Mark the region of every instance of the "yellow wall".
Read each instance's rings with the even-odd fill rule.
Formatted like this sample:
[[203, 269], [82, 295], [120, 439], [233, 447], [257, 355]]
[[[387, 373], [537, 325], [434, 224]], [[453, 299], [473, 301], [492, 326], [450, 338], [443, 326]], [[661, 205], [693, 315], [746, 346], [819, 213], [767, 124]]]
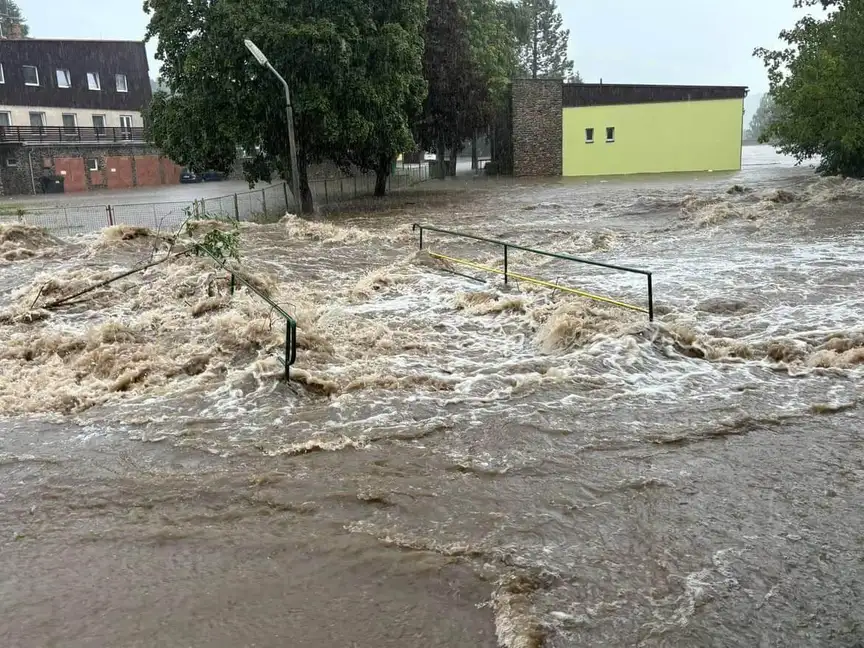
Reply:
[[[565, 108], [563, 112], [563, 176], [590, 176], [666, 172], [739, 170], [741, 163], [743, 116], [743, 99], [701, 101]], [[606, 143], [606, 127], [615, 127], [615, 143]], [[585, 142], [585, 128], [595, 128], [593, 145]]]

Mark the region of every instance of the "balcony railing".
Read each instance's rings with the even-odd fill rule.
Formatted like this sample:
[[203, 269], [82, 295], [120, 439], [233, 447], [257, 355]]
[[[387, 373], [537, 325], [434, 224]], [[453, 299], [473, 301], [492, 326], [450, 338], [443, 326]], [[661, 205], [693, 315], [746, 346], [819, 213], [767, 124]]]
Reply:
[[139, 143], [148, 142], [144, 127], [104, 127], [28, 126], [0, 126], [0, 143], [43, 143], [47, 144], [112, 143], [119, 143], [130, 142]]

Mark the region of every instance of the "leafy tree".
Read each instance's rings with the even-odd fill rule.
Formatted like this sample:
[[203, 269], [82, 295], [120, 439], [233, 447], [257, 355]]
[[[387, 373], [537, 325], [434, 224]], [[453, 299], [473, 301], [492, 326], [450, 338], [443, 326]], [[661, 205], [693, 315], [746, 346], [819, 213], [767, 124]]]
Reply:
[[0, 28], [2, 28], [2, 35], [8, 38], [14, 25], [20, 26], [20, 32], [22, 37], [28, 37], [30, 32], [29, 26], [18, 5], [14, 0], [0, 0]]
[[820, 5], [829, 12], [820, 18], [809, 15], [800, 19], [792, 29], [782, 31], [780, 37], [786, 44], [786, 48], [775, 51], [759, 48], [754, 52], [767, 66], [772, 96], [776, 106], [776, 119], [762, 132], [761, 141], [774, 141], [782, 152], [793, 155], [799, 162], [817, 156], [821, 157], [820, 172], [864, 178], [864, 73], [864, 4], [859, 0], [795, 0], [795, 7], [811, 7]]
[[425, 149], [434, 151], [438, 154], [439, 170], [443, 176], [445, 152], [448, 148], [458, 153], [462, 142], [473, 134], [473, 130], [482, 119], [481, 113], [488, 94], [488, 86], [482, 78], [474, 61], [469, 41], [468, 22], [459, 0], [429, 0], [425, 34], [425, 47], [423, 59], [423, 72], [428, 84], [428, 93], [423, 109], [423, 115], [418, 127], [419, 138]]
[[774, 120], [775, 108], [773, 98], [767, 93], [762, 96], [758, 107], [751, 120], [747, 134], [748, 139], [759, 140], [769, 127]]
[[359, 28], [367, 36], [359, 41], [357, 56], [353, 58], [354, 68], [345, 80], [347, 86], [340, 96], [343, 103], [339, 112], [350, 113], [358, 111], [367, 118], [366, 126], [355, 131], [342, 156], [336, 155], [335, 161], [343, 165], [352, 164], [376, 172], [375, 195], [384, 196], [392, 163], [399, 154], [413, 149], [415, 145], [411, 129], [422, 113], [423, 100], [426, 95], [426, 83], [423, 77], [422, 56], [424, 49], [422, 30], [426, 17], [424, 0], [403, 0], [396, 2], [385, 0], [368, 0], [364, 3], [369, 11], [358, 17]]
[[522, 72], [532, 78], [554, 78], [566, 79], [573, 76], [574, 65], [567, 55], [570, 31], [563, 28], [563, 19], [554, 0], [521, 0], [521, 15], [518, 26], [521, 45], [519, 55]]
[[243, 166], [249, 184], [278, 175], [287, 180], [291, 175], [284, 91], [273, 75], [254, 61], [242, 42], [249, 37], [267, 54], [272, 65], [283, 74], [291, 89], [298, 149], [298, 172], [303, 212], [311, 212], [314, 207], [308, 180], [308, 166], [328, 159], [344, 166], [353, 162], [382, 173], [396, 151], [410, 143], [409, 112], [423, 88], [419, 62], [422, 0], [304, 0], [223, 0], [216, 2], [177, 0], [146, 0], [144, 7], [151, 17], [147, 35], [159, 38], [157, 57], [162, 61], [161, 78], [173, 94], [157, 93], [147, 115], [152, 137], [176, 162], [197, 169], [227, 170], [233, 165], [239, 147], [251, 154]]

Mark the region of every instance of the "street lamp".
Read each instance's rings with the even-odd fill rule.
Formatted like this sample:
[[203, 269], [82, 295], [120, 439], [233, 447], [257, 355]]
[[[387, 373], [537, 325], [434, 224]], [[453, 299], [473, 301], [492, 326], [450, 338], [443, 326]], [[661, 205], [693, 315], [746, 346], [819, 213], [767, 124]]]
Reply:
[[288, 127], [291, 168], [292, 190], [295, 199], [296, 211], [297, 216], [301, 213], [302, 209], [299, 187], [299, 169], [297, 159], [297, 151], [294, 128], [293, 111], [290, 96], [289, 86], [283, 77], [276, 71], [262, 51], [249, 39], [245, 39], [244, 42], [246, 47], [250, 52], [259, 64], [270, 70], [279, 80], [284, 86], [286, 101], [286, 108], [288, 123]]

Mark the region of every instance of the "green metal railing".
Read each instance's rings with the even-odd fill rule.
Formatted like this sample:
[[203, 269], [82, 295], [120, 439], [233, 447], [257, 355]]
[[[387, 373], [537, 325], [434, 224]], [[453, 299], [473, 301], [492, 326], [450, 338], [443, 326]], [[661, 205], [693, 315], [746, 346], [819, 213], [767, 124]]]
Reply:
[[[483, 265], [467, 260], [441, 254], [430, 252], [430, 256], [487, 272], [503, 275], [506, 285], [511, 278], [574, 294], [597, 301], [648, 314], [650, 322], [654, 320], [653, 279], [652, 272], [640, 269], [585, 259], [568, 255], [539, 250], [484, 237], [413, 223], [412, 231], [419, 231], [419, 249], [424, 250], [424, 231], [434, 232], [496, 245], [503, 247], [503, 270]], [[552, 258], [641, 275], [647, 277], [648, 309], [635, 305], [579, 290], [510, 271], [508, 258], [510, 249]], [[474, 277], [455, 272], [453, 273], [473, 279]]]
[[279, 305], [240, 275], [225, 265], [226, 264], [202, 244], [197, 244], [192, 248], [195, 254], [203, 253], [210, 257], [213, 261], [230, 275], [230, 293], [234, 294], [237, 281], [245, 286], [265, 302], [278, 314], [285, 319], [286, 324], [284, 349], [285, 353], [284, 364], [286, 381], [290, 379], [290, 367], [296, 362], [297, 344], [297, 328], [296, 321]]

